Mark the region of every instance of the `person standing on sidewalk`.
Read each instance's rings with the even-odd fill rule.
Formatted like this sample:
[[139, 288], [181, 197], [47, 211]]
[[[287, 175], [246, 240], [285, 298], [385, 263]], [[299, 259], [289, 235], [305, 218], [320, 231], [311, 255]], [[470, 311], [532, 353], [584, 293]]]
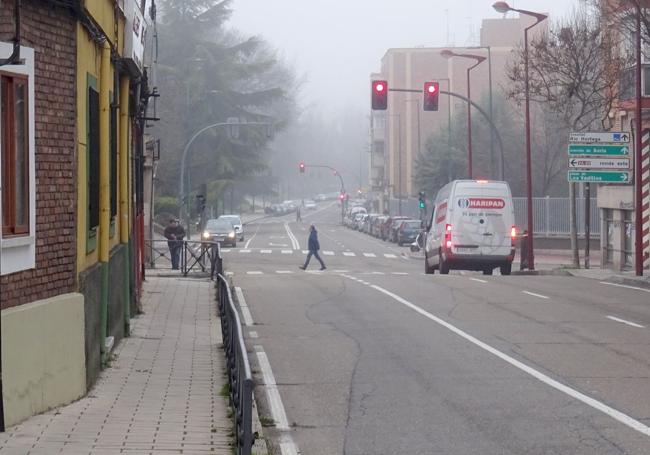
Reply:
[[321, 266], [320, 270], [324, 270], [327, 268], [318, 253], [320, 248], [317, 231], [313, 223], [310, 227], [310, 232], [308, 240], [308, 252], [304, 266], [299, 266], [300, 269], [305, 270], [308, 266], [312, 255], [320, 262]]
[[165, 229], [164, 236], [168, 241], [168, 245], [170, 252], [173, 271], [179, 269], [179, 261], [183, 238], [185, 237], [185, 230], [180, 224], [178, 219], [173, 218], [169, 220], [169, 224]]

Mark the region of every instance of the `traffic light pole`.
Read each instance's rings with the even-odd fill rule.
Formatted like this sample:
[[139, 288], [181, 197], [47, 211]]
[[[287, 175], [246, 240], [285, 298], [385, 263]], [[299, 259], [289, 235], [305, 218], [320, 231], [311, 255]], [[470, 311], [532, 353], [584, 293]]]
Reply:
[[[466, 102], [473, 107], [483, 116], [490, 126], [494, 132], [500, 147], [501, 155], [503, 156], [504, 151], [502, 139], [499, 130], [498, 130], [488, 114], [477, 104], [466, 97], [460, 94], [453, 92], [444, 90], [440, 90], [439, 94], [443, 94], [460, 99]], [[389, 88], [389, 91], [401, 92], [414, 93], [422, 93], [422, 90], [409, 89]]]

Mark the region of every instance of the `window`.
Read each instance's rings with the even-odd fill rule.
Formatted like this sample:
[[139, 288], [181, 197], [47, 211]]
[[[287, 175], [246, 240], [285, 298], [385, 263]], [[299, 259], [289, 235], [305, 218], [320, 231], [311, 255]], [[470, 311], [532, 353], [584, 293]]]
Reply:
[[0, 115], [2, 124], [1, 145], [2, 181], [2, 234], [6, 236], [21, 235], [29, 235], [30, 224], [29, 189], [30, 176], [29, 171], [29, 142], [28, 77], [2, 74], [0, 78]]
[[99, 93], [91, 84], [88, 88], [88, 112], [87, 167], [88, 171], [87, 178], [87, 202], [88, 206], [87, 210], [88, 230], [89, 231], [88, 240], [87, 251], [92, 251], [96, 248], [97, 229], [99, 225], [100, 210], [99, 203], [99, 115]]

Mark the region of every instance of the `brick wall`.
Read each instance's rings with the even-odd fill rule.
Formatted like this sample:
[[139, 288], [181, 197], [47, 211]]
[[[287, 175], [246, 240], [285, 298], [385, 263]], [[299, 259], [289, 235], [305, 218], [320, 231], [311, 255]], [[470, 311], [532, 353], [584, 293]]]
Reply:
[[[75, 272], [76, 234], [75, 222], [76, 190], [76, 164], [75, 133], [76, 100], [75, 89], [76, 45], [75, 21], [67, 10], [52, 6], [48, 2], [39, 0], [23, 0], [21, 12], [21, 31], [22, 45], [35, 49], [35, 152], [36, 186], [36, 268], [0, 277], [1, 307], [5, 308], [74, 291], [76, 286]], [[13, 1], [2, 1], [0, 12], [0, 41], [9, 42], [13, 36]]]

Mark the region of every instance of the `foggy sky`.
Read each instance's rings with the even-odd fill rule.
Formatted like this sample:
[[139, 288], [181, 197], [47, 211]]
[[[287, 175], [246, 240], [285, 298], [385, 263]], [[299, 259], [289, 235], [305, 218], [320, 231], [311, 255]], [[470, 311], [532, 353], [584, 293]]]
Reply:
[[[233, 0], [234, 13], [230, 25], [248, 35], [263, 36], [307, 80], [302, 91], [301, 106], [316, 104], [321, 112], [333, 113], [342, 109], [367, 110], [369, 103], [369, 74], [380, 69], [380, 60], [388, 48], [402, 47], [464, 45], [479, 44], [480, 25], [482, 18], [497, 18], [502, 16], [494, 11], [491, 6], [494, 0]], [[541, 12], [548, 12], [553, 16], [560, 17], [570, 12], [580, 0], [513, 0], [508, 3], [513, 7]]]

